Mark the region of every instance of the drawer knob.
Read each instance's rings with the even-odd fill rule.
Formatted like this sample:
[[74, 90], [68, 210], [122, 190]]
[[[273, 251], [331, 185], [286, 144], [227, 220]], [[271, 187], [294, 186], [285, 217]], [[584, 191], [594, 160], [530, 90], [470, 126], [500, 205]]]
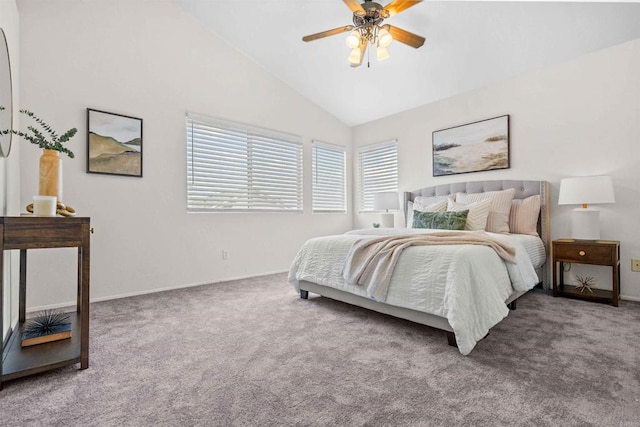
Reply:
[[579, 250], [579, 255], [581, 256], [585, 256], [586, 254], [586, 252], [582, 250], [580, 252]]

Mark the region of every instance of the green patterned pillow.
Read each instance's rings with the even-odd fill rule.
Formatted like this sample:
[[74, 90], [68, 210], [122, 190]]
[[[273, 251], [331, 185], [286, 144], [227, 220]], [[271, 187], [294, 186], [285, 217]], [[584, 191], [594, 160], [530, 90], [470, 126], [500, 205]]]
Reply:
[[413, 228], [443, 229], [454, 230], [465, 230], [466, 222], [469, 210], [438, 212], [421, 212], [414, 209], [413, 224]]

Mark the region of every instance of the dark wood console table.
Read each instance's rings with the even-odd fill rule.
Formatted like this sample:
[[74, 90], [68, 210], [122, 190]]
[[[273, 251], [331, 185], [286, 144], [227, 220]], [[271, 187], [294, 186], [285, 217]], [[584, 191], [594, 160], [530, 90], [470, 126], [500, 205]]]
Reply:
[[[0, 217], [0, 330], [3, 330], [4, 311], [3, 278], [4, 250], [20, 250], [20, 271], [18, 325], [15, 330], [10, 332], [0, 360], [0, 390], [3, 382], [65, 366], [80, 363], [80, 369], [86, 369], [89, 365], [89, 298], [90, 266], [90, 217], [45, 217], [24, 216], [20, 217]], [[73, 325], [72, 338], [21, 348], [21, 331], [25, 318], [26, 304], [27, 250], [43, 248], [63, 248], [66, 247], [78, 247], [78, 271], [76, 312], [70, 315]]]

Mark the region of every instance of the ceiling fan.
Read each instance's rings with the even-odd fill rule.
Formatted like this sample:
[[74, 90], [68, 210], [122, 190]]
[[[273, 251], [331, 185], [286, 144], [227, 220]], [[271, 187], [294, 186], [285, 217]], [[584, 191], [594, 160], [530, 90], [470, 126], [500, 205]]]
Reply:
[[400, 28], [387, 24], [381, 24], [384, 20], [405, 10], [421, 2], [423, 0], [394, 0], [385, 6], [370, 0], [366, 0], [361, 4], [356, 0], [343, 0], [353, 13], [353, 24], [305, 36], [301, 40], [308, 42], [334, 35], [350, 32], [345, 42], [352, 50], [348, 60], [353, 68], [361, 65], [368, 45], [377, 46], [377, 57], [379, 61], [389, 57], [386, 47], [394, 40], [415, 48], [421, 47], [425, 43], [425, 38]]

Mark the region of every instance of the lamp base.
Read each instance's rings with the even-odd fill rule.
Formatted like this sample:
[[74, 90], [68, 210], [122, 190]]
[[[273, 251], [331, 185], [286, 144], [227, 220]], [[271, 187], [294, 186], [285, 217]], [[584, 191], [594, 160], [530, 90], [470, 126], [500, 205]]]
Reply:
[[571, 237], [575, 239], [590, 240], [596, 240], [600, 239], [600, 234], [599, 217], [600, 213], [598, 210], [589, 208], [577, 208], [572, 211]]
[[391, 213], [385, 213], [381, 214], [381, 226], [385, 228], [393, 228], [394, 224], [395, 214]]

